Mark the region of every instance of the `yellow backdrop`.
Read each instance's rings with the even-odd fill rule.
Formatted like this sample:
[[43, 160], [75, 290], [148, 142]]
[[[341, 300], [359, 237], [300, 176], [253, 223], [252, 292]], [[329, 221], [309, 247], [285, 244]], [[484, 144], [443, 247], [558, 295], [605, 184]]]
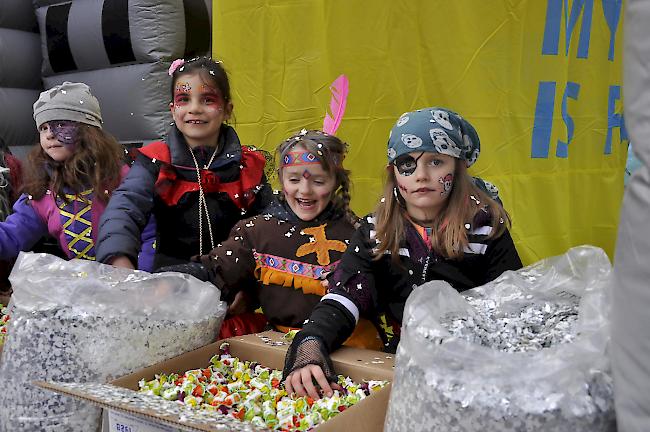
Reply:
[[402, 112], [428, 106], [446, 106], [470, 120], [481, 136], [482, 153], [471, 172], [496, 184], [513, 221], [513, 236], [524, 263], [564, 252], [571, 246], [588, 243], [603, 247], [612, 257], [622, 193], [626, 154], [625, 131], [622, 126], [622, 18], [620, 1], [566, 0], [493, 1], [295, 0], [213, 0], [213, 55], [223, 61], [230, 74], [235, 106], [236, 127], [244, 143], [256, 145], [270, 151], [281, 141], [300, 128], [320, 128], [330, 97], [328, 85], [342, 72], [350, 78], [350, 93], [346, 115], [337, 135], [348, 142], [351, 150], [344, 164], [353, 172], [353, 208], [361, 214], [371, 211], [379, 197], [386, 158], [386, 143], [389, 129]]

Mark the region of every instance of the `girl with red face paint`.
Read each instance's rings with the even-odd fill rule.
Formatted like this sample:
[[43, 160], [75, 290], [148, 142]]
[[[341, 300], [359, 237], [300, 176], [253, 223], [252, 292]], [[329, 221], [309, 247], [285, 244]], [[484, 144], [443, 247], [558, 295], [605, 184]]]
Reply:
[[375, 213], [364, 218], [334, 273], [328, 278], [330, 290], [313, 310], [308, 322], [296, 336], [288, 352], [285, 365], [286, 391], [318, 398], [318, 385], [325, 394], [331, 394], [335, 374], [328, 356], [352, 333], [360, 317], [370, 318], [376, 326], [382, 339], [384, 352], [396, 352], [405, 302], [414, 287], [432, 280], [444, 280], [460, 292], [489, 282], [505, 271], [519, 269], [522, 265], [508, 230], [509, 218], [502, 206], [493, 199], [485, 182], [471, 177], [466, 169], [477, 160], [480, 146], [478, 135], [470, 123], [452, 111], [433, 107], [403, 114], [392, 128], [388, 144], [388, 164], [384, 195]]
[[[0, 259], [15, 258], [21, 250], [28, 251], [43, 237], [49, 234], [58, 241], [65, 257], [94, 260], [99, 221], [111, 194], [128, 170], [124, 163], [124, 152], [118, 142], [102, 128], [102, 119], [99, 104], [86, 84], [65, 82], [42, 93], [34, 105], [34, 117], [39, 134], [39, 144], [29, 154], [23, 193], [14, 206], [14, 212], [0, 226]], [[153, 235], [144, 241], [147, 253], [141, 256], [140, 268], [148, 269], [146, 262], [153, 253]]]
[[154, 268], [188, 263], [192, 257], [206, 254], [227, 237], [232, 226], [241, 219], [257, 214], [270, 202], [272, 193], [264, 175], [265, 158], [259, 151], [241, 145], [235, 130], [226, 123], [232, 116], [233, 108], [228, 77], [221, 63], [205, 57], [199, 57], [187, 61], [180, 59], [173, 62], [169, 70], [171, 78], [171, 100], [169, 104], [173, 122], [165, 140], [152, 143], [140, 149], [130, 173], [113, 195], [101, 224], [98, 257], [100, 261], [123, 267], [133, 267], [135, 254], [139, 246], [139, 234], [147, 217], [153, 213], [158, 227]]

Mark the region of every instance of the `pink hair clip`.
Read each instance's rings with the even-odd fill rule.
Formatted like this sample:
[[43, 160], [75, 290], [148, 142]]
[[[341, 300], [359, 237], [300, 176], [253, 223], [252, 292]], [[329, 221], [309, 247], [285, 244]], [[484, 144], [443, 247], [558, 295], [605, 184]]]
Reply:
[[175, 71], [176, 71], [178, 67], [182, 66], [185, 62], [185, 60], [181, 58], [174, 60], [171, 64], [168, 71], [169, 76], [172, 76]]

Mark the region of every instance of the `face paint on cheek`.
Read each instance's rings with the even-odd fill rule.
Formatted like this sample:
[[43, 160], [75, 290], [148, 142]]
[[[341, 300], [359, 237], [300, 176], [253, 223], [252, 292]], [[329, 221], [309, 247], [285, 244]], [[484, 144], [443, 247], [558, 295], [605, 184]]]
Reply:
[[175, 87], [174, 98], [174, 105], [177, 107], [182, 107], [188, 104], [189, 98], [189, 94], [191, 91], [191, 85], [187, 82], [178, 82]]
[[408, 193], [408, 191], [406, 187], [400, 184], [398, 184], [398, 187], [402, 192], [407, 193]]
[[440, 177], [438, 181], [443, 187], [441, 191], [441, 195], [445, 195], [449, 194], [452, 188], [453, 182], [453, 173], [449, 173], [443, 177]]
[[207, 109], [213, 111], [222, 111], [225, 105], [224, 101], [220, 93], [214, 88], [204, 84], [201, 87], [202, 99]]
[[78, 123], [70, 121], [58, 121], [56, 122], [51, 122], [48, 124], [52, 132], [56, 138], [59, 142], [66, 146], [73, 146], [76, 144], [78, 135], [79, 127]]

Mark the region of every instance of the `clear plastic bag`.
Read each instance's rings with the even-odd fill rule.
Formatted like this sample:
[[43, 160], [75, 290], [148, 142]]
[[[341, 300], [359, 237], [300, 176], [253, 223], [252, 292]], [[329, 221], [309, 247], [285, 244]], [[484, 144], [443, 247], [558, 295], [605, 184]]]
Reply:
[[0, 368], [0, 431], [18, 430], [61, 431], [94, 431], [100, 426], [100, 410], [88, 404], [35, 387], [30, 383], [35, 380], [74, 382], [105, 382], [212, 342], [216, 337], [226, 312], [226, 304], [220, 300], [220, 291], [213, 285], [179, 273], [150, 273], [118, 268], [84, 260], [66, 261], [47, 254], [21, 253], [10, 276], [14, 291], [10, 307], [11, 318]]
[[[416, 288], [406, 303], [400, 343], [397, 352], [395, 374], [386, 422], [386, 431], [571, 431], [616, 431], [611, 371], [607, 351], [609, 343], [609, 297], [611, 265], [604, 251], [596, 247], [580, 246], [569, 250], [566, 254], [544, 260], [515, 272], [508, 271], [492, 282], [460, 294], [445, 282], [433, 281]], [[568, 311], [572, 309], [577, 313], [567, 329], [565, 317], [553, 315], [557, 310]], [[490, 315], [496, 324], [484, 332], [479, 324], [485, 315]], [[489, 305], [489, 314], [478, 314], [477, 305]], [[530, 324], [530, 316], [545, 317], [539, 324]], [[564, 323], [561, 331], [548, 325], [551, 321]], [[553, 339], [538, 337], [545, 332], [558, 338]]]

